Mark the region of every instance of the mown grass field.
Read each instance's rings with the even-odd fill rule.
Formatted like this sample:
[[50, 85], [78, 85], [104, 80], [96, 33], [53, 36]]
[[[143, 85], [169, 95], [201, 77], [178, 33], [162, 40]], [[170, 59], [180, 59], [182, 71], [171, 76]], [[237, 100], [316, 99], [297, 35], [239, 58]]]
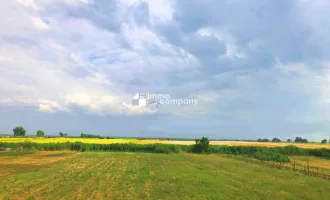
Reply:
[[134, 153], [112, 152], [63, 152], [37, 152], [33, 153], [13, 152], [0, 152], [0, 199], [107, 199], [300, 199], [330, 199], [330, 181], [297, 173], [291, 171], [271, 168], [249, 163], [219, 155], [175, 154]]
[[[36, 143], [51, 143], [78, 142], [100, 144], [123, 143], [146, 144], [162, 143], [163, 144], [171, 144], [190, 145], [195, 144], [195, 141], [186, 141], [164, 140], [160, 140], [156, 139], [152, 140], [148, 139], [144, 140], [134, 139], [110, 139], [88, 138], [59, 138], [61, 137], [55, 138], [20, 138], [0, 137], [0, 143], [17, 143], [21, 142], [28, 141]], [[217, 145], [240, 146], [257, 146], [276, 147], [280, 147], [292, 145], [302, 148], [310, 149], [315, 148], [325, 148], [330, 149], [330, 144], [309, 143], [305, 144], [301, 143], [288, 143], [284, 142], [280, 143], [264, 142], [254, 142], [232, 141], [211, 141], [210, 144], [213, 145]]]

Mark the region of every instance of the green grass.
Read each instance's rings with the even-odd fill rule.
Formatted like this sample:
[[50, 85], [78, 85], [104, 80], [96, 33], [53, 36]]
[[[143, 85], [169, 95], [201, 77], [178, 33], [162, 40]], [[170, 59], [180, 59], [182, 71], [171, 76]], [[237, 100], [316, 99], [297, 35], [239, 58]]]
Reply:
[[217, 155], [173, 154], [135, 153], [111, 152], [85, 152], [81, 153], [73, 152], [50, 152], [46, 153], [38, 152], [31, 154], [21, 154], [14, 157], [11, 152], [0, 152], [0, 199], [107, 199], [254, 199], [330, 199], [330, 181], [284, 170], [269, 168]]

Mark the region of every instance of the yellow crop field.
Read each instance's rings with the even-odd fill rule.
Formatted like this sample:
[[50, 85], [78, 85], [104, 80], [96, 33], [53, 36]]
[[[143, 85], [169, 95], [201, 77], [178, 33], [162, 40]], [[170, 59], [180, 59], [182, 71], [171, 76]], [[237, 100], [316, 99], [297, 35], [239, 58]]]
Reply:
[[[59, 138], [61, 137], [55, 138], [20, 138], [0, 137], [0, 143], [16, 143], [23, 142], [27, 141], [35, 143], [58, 143], [73, 142], [77, 142], [99, 144], [125, 143], [144, 144], [152, 144], [157, 143], [168, 144], [191, 145], [195, 143], [195, 141], [182, 141], [170, 140], [148, 139], [143, 140], [139, 139], [111, 139], [89, 138]], [[256, 146], [277, 147], [281, 147], [285, 146], [292, 145], [302, 148], [308, 149], [319, 148], [325, 148], [330, 149], [330, 144], [306, 143], [307, 144], [301, 143], [289, 143], [281, 142], [283, 143], [261, 142], [256, 142], [234, 141], [210, 141], [210, 145], [217, 145], [240, 146]]]
[[102, 144], [121, 143], [139, 143], [139, 140], [135, 139], [109, 139], [89, 138], [16, 138], [2, 137], [4, 138], [0, 138], [0, 142], [5, 143], [15, 143], [24, 142], [43, 143], [56, 143], [75, 142], [80, 142], [87, 143]]

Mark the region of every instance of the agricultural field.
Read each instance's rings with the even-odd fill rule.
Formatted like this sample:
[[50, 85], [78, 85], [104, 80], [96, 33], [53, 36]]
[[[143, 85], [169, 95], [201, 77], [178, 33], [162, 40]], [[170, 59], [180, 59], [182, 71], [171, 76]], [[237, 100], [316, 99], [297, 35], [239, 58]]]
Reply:
[[[88, 138], [60, 138], [62, 137], [54, 138], [20, 138], [0, 137], [0, 143], [17, 143], [21, 142], [28, 141], [36, 143], [50, 143], [79, 142], [86, 143], [93, 144], [91, 143], [98, 144], [125, 143], [144, 144], [155, 144], [153, 143], [169, 144], [190, 145], [195, 144], [195, 141], [187, 141], [165, 140], [154, 139], [152, 140], [148, 139], [144, 140], [136, 139], [110, 139]], [[210, 145], [217, 145], [240, 146], [257, 146], [278, 147], [282, 147], [292, 145], [302, 148], [310, 149], [317, 148], [325, 148], [330, 149], [330, 144], [309, 143], [303, 144], [305, 143], [287, 143], [283, 142], [279, 143], [265, 142], [254, 142], [232, 141], [210, 141]]]
[[[233, 159], [227, 156], [221, 155], [189, 154], [185, 153], [167, 154], [144, 153], [106, 152], [80, 152], [52, 151], [46, 152], [38, 151], [36, 152], [0, 152], [0, 199], [108, 199], [300, 199], [330, 199], [330, 181], [323, 179], [298, 173], [292, 171], [267, 167], [261, 165], [245, 162], [239, 159]], [[316, 163], [328, 167], [330, 161], [317, 158], [311, 158]], [[295, 157], [303, 162], [310, 157]]]

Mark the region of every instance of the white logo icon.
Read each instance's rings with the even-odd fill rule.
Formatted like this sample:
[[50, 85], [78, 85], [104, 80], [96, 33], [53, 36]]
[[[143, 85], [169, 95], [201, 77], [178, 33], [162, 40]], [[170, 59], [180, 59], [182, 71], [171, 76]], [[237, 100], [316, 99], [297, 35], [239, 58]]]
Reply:
[[147, 98], [145, 93], [137, 93], [137, 94], [133, 96], [132, 101], [132, 105], [134, 106], [145, 107], [147, 104]]

